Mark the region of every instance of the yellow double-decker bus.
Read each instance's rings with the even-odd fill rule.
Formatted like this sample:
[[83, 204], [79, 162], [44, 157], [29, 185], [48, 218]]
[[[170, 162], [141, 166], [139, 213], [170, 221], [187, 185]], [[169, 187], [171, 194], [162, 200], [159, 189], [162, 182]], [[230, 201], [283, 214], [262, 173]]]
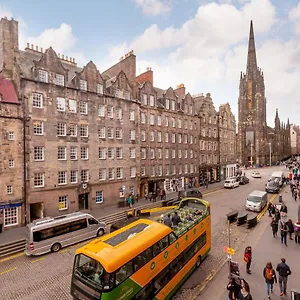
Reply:
[[161, 221], [168, 213], [158, 221], [146, 219], [140, 219], [99, 239], [94, 240], [76, 251], [71, 284], [71, 294], [74, 299], [87, 300], [94, 299], [114, 300], [139, 299], [170, 299], [180, 286], [201, 263], [209, 253], [211, 246], [211, 235], [210, 204], [202, 199], [190, 198], [185, 198], [180, 203], [176, 211], [181, 220], [178, 226], [167, 227]]

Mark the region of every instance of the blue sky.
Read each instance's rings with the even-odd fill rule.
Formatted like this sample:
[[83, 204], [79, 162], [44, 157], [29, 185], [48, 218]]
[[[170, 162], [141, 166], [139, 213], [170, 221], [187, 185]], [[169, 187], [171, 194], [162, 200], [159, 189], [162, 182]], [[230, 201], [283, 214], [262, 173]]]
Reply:
[[100, 72], [117, 62], [122, 55], [133, 49], [137, 57], [137, 73], [144, 72], [149, 65], [154, 72], [154, 80], [155, 86], [166, 89], [183, 83], [191, 94], [211, 92], [216, 108], [222, 103], [229, 102], [237, 118], [237, 104], [239, 77], [241, 71], [245, 71], [250, 20], [253, 18], [258, 60], [258, 65], [264, 70], [266, 87], [268, 124], [273, 125], [276, 107], [283, 122], [289, 117], [292, 123], [297, 123], [300, 104], [300, 95], [298, 87], [300, 79], [300, 0], [122, 0], [90, 0], [82, 1], [76, 0], [52, 1], [20, 0], [0, 0], [0, 16], [12, 16], [19, 21], [20, 48], [23, 49], [27, 41], [44, 48], [51, 46], [59, 53], [74, 57], [81, 67], [91, 60], [95, 62]]

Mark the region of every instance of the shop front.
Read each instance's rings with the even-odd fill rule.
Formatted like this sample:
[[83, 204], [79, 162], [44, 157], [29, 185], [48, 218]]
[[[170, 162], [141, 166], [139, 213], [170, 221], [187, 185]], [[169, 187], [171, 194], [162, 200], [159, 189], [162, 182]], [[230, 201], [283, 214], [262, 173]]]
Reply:
[[159, 195], [160, 190], [165, 188], [164, 179], [149, 179], [148, 182], [148, 194], [152, 193], [156, 193], [156, 195]]
[[22, 213], [23, 211], [22, 206], [22, 202], [21, 200], [17, 200], [15, 201], [11, 201], [7, 203], [1, 203], [0, 201], [0, 211], [3, 215], [3, 230], [8, 229], [11, 227], [17, 227], [22, 225], [23, 223]]
[[185, 178], [183, 177], [171, 177], [173, 178], [169, 178], [165, 179], [164, 184], [164, 188], [167, 194], [168, 193], [176, 192], [184, 188], [185, 184]]
[[226, 167], [226, 178], [234, 177], [236, 174], [236, 164], [227, 164]]

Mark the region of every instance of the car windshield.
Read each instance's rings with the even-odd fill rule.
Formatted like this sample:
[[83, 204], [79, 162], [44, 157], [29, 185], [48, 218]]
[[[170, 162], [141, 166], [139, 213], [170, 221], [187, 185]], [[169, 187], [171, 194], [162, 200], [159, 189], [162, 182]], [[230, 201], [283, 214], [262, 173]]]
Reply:
[[233, 181], [229, 180], [226, 180], [225, 183], [231, 183]]
[[256, 203], [260, 203], [262, 199], [261, 197], [257, 196], [253, 196], [249, 195], [248, 197], [248, 201]]
[[75, 260], [74, 275], [79, 279], [84, 282], [88, 285], [93, 287], [99, 291], [108, 289], [112, 287], [114, 282], [114, 277], [105, 271], [105, 270], [99, 262], [83, 254], [80, 254], [76, 256]]

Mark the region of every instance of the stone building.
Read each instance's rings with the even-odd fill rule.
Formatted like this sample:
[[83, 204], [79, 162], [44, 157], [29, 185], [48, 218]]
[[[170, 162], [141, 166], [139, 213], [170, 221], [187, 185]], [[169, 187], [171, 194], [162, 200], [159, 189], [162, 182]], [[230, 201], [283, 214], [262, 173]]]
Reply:
[[286, 125], [278, 123], [278, 113], [276, 114], [275, 127], [274, 129], [267, 126], [266, 115], [266, 103], [264, 77], [263, 73], [257, 65], [253, 25], [251, 20], [250, 29], [246, 73], [241, 73], [240, 80], [238, 105], [239, 109], [238, 124], [238, 142], [237, 146], [238, 158], [239, 163], [244, 164], [269, 164], [271, 159], [272, 163], [290, 156], [290, 147], [284, 148], [284, 142], [290, 143], [289, 125], [286, 129]]
[[300, 155], [300, 127], [293, 124], [290, 125], [290, 130], [291, 148], [291, 154], [294, 155]]
[[236, 170], [236, 162], [237, 158], [236, 151], [236, 121], [234, 116], [231, 110], [230, 104], [227, 102], [226, 104], [220, 105], [219, 110], [219, 119], [220, 153], [221, 180], [230, 177], [235, 176]]

